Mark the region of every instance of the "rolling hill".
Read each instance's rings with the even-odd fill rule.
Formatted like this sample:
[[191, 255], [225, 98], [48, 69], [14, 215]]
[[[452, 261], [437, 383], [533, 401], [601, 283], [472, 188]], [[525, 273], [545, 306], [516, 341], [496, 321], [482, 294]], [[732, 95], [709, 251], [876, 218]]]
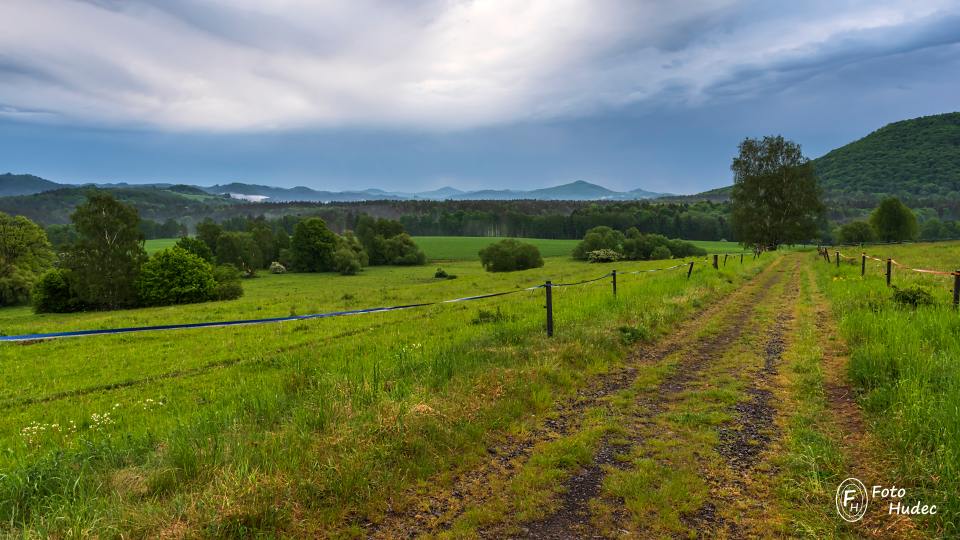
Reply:
[[29, 174], [17, 174], [8, 173], [4, 174], [0, 174], [0, 197], [27, 195], [54, 190], [66, 186]]
[[[960, 203], [960, 112], [953, 112], [890, 123], [858, 140], [836, 149], [812, 161], [826, 200], [860, 208], [872, 207], [884, 196], [897, 196], [912, 206], [937, 208], [941, 206]], [[706, 191], [692, 196], [670, 197], [666, 200], [700, 200], [721, 201], [730, 199], [730, 186]]]
[[814, 161], [820, 182], [826, 192], [832, 196], [864, 194], [879, 196], [891, 194], [909, 197], [951, 196], [960, 198], [960, 111], [891, 123], [858, 140], [830, 152]]

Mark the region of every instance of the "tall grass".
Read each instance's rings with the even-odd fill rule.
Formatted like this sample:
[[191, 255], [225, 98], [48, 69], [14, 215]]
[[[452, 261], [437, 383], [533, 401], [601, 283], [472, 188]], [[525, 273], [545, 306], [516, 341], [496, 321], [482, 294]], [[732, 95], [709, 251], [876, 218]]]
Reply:
[[[914, 307], [893, 302], [891, 290], [886, 287], [881, 267], [871, 268], [866, 277], [861, 279], [858, 265], [835, 266], [818, 263], [820, 283], [828, 292], [840, 321], [841, 329], [851, 348], [849, 371], [852, 380], [862, 391], [860, 401], [868, 412], [883, 443], [897, 455], [903, 477], [890, 480], [912, 485], [911, 495], [927, 504], [937, 504], [942, 510], [930, 520], [950, 534], [960, 534], [960, 526], [955, 517], [960, 509], [960, 315], [949, 304], [950, 282], [944, 278], [895, 271], [893, 284], [900, 287], [920, 286], [932, 291], [937, 305]], [[883, 254], [915, 267], [940, 268], [960, 260], [960, 245], [884, 246]]]

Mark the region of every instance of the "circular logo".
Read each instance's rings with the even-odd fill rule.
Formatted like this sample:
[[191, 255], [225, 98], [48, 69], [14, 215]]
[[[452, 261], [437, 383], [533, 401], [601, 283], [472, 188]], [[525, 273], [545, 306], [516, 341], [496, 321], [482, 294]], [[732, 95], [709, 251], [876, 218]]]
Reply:
[[868, 504], [868, 493], [866, 487], [860, 480], [851, 477], [846, 479], [841, 482], [837, 489], [836, 496], [836, 508], [841, 518], [848, 522], [855, 522], [861, 520], [864, 516], [867, 510]]

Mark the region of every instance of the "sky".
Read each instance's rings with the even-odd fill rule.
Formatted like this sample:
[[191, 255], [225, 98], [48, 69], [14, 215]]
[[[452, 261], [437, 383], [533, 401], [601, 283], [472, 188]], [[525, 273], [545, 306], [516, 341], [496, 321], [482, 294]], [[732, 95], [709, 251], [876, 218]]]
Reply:
[[896, 120], [960, 110], [960, 3], [953, 1], [842, 0], [795, 2], [712, 0], [685, 2], [650, 0], [342, 0], [2, 0], [0, 8], [0, 172], [30, 173], [61, 182], [168, 182], [207, 185], [232, 181], [333, 190], [376, 188], [398, 191], [427, 190], [449, 185], [462, 189], [534, 189], [584, 179], [617, 190], [693, 193], [732, 183], [729, 165], [741, 139], [778, 133], [799, 143], [812, 159]]

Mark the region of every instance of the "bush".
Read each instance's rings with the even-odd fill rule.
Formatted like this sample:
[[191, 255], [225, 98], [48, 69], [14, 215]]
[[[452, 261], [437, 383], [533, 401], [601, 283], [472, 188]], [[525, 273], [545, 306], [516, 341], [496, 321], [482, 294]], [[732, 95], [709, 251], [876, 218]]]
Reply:
[[[627, 232], [624, 244], [624, 252], [628, 260], [652, 260], [675, 257], [681, 258], [689, 256], [706, 255], [706, 251], [690, 242], [679, 240], [672, 240], [662, 235], [656, 234], [642, 234], [635, 228], [631, 228]], [[670, 256], [663, 257], [664, 253], [662, 249], [655, 258], [654, 251], [659, 247], [663, 247], [670, 251]]]
[[447, 273], [446, 271], [441, 268], [437, 268], [433, 278], [440, 279], [456, 279], [457, 277], [456, 275]]
[[894, 302], [902, 306], [915, 308], [919, 306], [928, 306], [937, 304], [936, 300], [929, 290], [920, 286], [917, 285], [902, 289], [894, 287], [893, 298]]
[[29, 301], [31, 291], [38, 279], [36, 275], [28, 270], [19, 268], [15, 266], [9, 266], [6, 270], [5, 275], [0, 273], [0, 306], [5, 306], [23, 304]]
[[269, 268], [270, 273], [275, 274], [282, 274], [286, 272], [286, 267], [278, 261], [272, 261]]
[[426, 263], [426, 256], [414, 242], [410, 236], [405, 233], [401, 233], [384, 241], [384, 247], [388, 264], [405, 266], [422, 265]]
[[362, 269], [362, 265], [358, 256], [355, 252], [347, 247], [341, 247], [336, 250], [333, 255], [333, 261], [334, 269], [342, 275], [355, 275]]
[[602, 263], [615, 262], [623, 258], [621, 254], [611, 249], [601, 249], [593, 251], [587, 253], [588, 261], [592, 263]]
[[653, 249], [650, 255], [650, 260], [659, 260], [670, 259], [673, 255], [668, 247], [661, 245]]
[[838, 239], [841, 243], [852, 244], [858, 244], [870, 242], [875, 239], [875, 233], [871, 225], [865, 221], [852, 221], [839, 228]]
[[199, 257], [212, 265], [215, 261], [214, 253], [204, 241], [196, 237], [182, 237], [177, 241], [176, 246]]
[[170, 305], [203, 302], [214, 298], [216, 283], [211, 265], [199, 256], [177, 246], [156, 252], [142, 267], [137, 282], [138, 297], [140, 305], [151, 306]]
[[77, 311], [82, 307], [70, 291], [68, 275], [63, 269], [52, 269], [42, 275], [33, 288], [31, 299], [35, 313], [61, 313]]
[[213, 298], [217, 300], [230, 300], [240, 298], [243, 294], [243, 290], [241, 282], [241, 273], [235, 266], [226, 264], [216, 266], [213, 270], [213, 276], [216, 284], [213, 293]]
[[483, 249], [479, 253], [482, 264], [487, 271], [496, 272], [514, 271], [542, 267], [544, 263], [541, 254], [536, 246], [513, 239], [506, 239], [490, 245]]
[[333, 252], [337, 249], [339, 237], [329, 229], [323, 219], [314, 217], [306, 219], [296, 224], [291, 242], [290, 253], [294, 263], [294, 269], [303, 272], [323, 272], [334, 270]]
[[590, 252], [606, 249], [622, 254], [624, 247], [624, 234], [607, 226], [599, 226], [588, 230], [583, 239], [574, 249], [572, 254], [573, 258], [580, 260], [587, 260]]

